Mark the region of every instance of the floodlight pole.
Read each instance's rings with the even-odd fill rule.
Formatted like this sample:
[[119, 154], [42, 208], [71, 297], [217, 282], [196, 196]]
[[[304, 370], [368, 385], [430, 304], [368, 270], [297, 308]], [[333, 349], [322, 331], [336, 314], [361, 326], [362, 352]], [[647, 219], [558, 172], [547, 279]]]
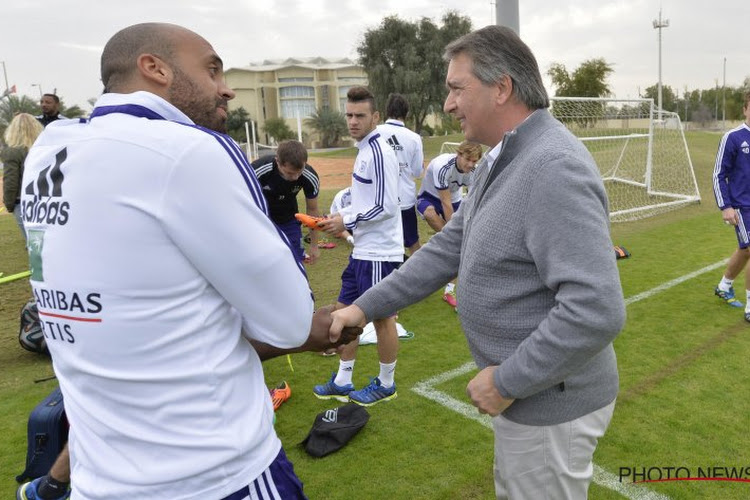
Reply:
[[499, 26], [505, 26], [512, 29], [520, 36], [519, 17], [519, 0], [496, 0], [496, 20], [495, 24]]
[[658, 120], [662, 121], [662, 28], [669, 27], [669, 20], [667, 19], [662, 20], [662, 13], [660, 8], [658, 20], [653, 20], [653, 28], [658, 30]]
[[40, 101], [43, 97], [43, 93], [42, 89], [41, 84], [35, 83], [30, 85], [33, 86], [38, 87], [40, 95]]
[[722, 130], [726, 130], [725, 119], [726, 103], [725, 99], [726, 79], [726, 57], [724, 57], [723, 63], [723, 74], [722, 97]]
[[6, 91], [7, 92], [9, 93], [9, 86], [7, 77], [7, 73], [5, 63], [6, 62], [2, 61], [2, 64], [4, 76]]

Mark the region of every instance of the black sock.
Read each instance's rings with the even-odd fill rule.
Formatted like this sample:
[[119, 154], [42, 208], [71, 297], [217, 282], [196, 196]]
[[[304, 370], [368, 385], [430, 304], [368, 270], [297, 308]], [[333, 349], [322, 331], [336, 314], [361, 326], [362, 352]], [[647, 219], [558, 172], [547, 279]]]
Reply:
[[47, 474], [40, 482], [37, 492], [40, 499], [47, 500], [53, 500], [63, 496], [68, 489], [70, 483], [58, 481]]

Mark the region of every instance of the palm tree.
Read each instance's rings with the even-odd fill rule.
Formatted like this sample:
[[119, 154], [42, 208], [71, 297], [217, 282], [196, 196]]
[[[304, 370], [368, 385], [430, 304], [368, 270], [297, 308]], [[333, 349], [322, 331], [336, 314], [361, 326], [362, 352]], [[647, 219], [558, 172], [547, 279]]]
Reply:
[[335, 146], [338, 142], [341, 136], [347, 135], [348, 129], [344, 115], [340, 112], [334, 111], [329, 108], [320, 108], [309, 117], [305, 119], [305, 124], [317, 132], [320, 138], [322, 147], [327, 148]]
[[26, 113], [34, 115], [39, 115], [41, 111], [39, 103], [25, 95], [21, 96], [9, 95], [7, 97], [0, 99], [0, 125], [7, 126], [16, 114], [21, 113]]

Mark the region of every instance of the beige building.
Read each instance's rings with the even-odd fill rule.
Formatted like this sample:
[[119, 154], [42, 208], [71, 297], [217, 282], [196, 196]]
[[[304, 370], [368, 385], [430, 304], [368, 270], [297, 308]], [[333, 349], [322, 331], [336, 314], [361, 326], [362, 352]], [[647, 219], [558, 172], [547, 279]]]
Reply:
[[367, 78], [363, 68], [349, 58], [331, 59], [316, 57], [314, 58], [290, 58], [283, 60], [266, 60], [261, 63], [254, 63], [242, 68], [231, 68], [225, 71], [225, 78], [228, 86], [236, 92], [236, 98], [229, 102], [231, 110], [243, 107], [258, 126], [256, 132], [258, 142], [266, 143], [270, 140], [263, 131], [265, 121], [270, 118], [284, 118], [291, 129], [296, 132], [300, 123], [303, 134], [303, 140], [308, 137], [307, 146], [315, 147], [316, 135], [310, 128], [305, 126], [304, 121], [318, 109], [333, 109], [344, 113], [347, 91], [353, 86], [367, 84]]

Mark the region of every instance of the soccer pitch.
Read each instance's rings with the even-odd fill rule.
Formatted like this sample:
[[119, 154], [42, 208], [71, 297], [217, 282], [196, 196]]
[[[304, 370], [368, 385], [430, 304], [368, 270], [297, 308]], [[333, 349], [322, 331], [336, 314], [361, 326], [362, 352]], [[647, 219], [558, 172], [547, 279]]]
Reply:
[[[635, 470], [637, 480], [667, 478], [668, 471], [715, 476], [750, 473], [750, 437], [745, 430], [750, 401], [745, 395], [750, 384], [746, 361], [750, 352], [750, 325], [744, 321], [741, 310], [729, 308], [712, 294], [727, 258], [736, 246], [734, 232], [722, 223], [711, 192], [711, 174], [720, 134], [694, 132], [686, 135], [703, 202], [656, 217], [612, 226], [612, 243], [627, 247], [633, 257], [618, 262], [629, 319], [615, 343], [620, 373], [620, 392], [612, 424], [597, 448], [595, 475], [589, 499], [742, 499], [750, 497], [750, 483], [729, 481], [666, 481], [632, 485]], [[265, 363], [266, 381], [270, 387], [285, 379], [292, 388], [292, 397], [278, 410], [276, 429], [310, 499], [493, 499], [492, 431], [465, 398], [465, 387], [475, 371], [455, 312], [442, 301], [439, 291], [424, 301], [400, 312], [398, 320], [415, 337], [401, 342], [396, 376], [399, 398], [368, 409], [372, 417], [364, 429], [341, 451], [321, 459], [311, 458], [297, 445], [307, 435], [316, 414], [337, 404], [318, 400], [312, 394], [312, 385], [324, 382], [337, 367], [338, 360], [309, 353], [292, 355], [292, 368], [284, 357]], [[26, 449], [26, 421], [29, 411], [54, 387], [55, 381], [33, 383], [53, 373], [48, 359], [23, 351], [17, 343], [18, 312], [30, 293], [24, 280], [0, 286], [0, 426], [5, 434], [0, 446], [0, 498], [12, 498], [17, 487], [13, 477], [23, 469]], [[307, 270], [319, 306], [335, 301], [349, 249], [339, 242], [337, 248], [321, 251], [321, 261]], [[0, 272], [10, 275], [25, 269], [24, 247], [12, 216], [0, 215]], [[360, 347], [353, 380], [359, 389], [378, 370], [375, 346]], [[319, 204], [325, 211], [336, 190], [324, 190]], [[428, 142], [426, 157], [432, 157], [440, 147]], [[424, 242], [432, 233], [424, 224], [419, 228]], [[734, 283], [738, 292], [745, 288], [743, 275]]]

